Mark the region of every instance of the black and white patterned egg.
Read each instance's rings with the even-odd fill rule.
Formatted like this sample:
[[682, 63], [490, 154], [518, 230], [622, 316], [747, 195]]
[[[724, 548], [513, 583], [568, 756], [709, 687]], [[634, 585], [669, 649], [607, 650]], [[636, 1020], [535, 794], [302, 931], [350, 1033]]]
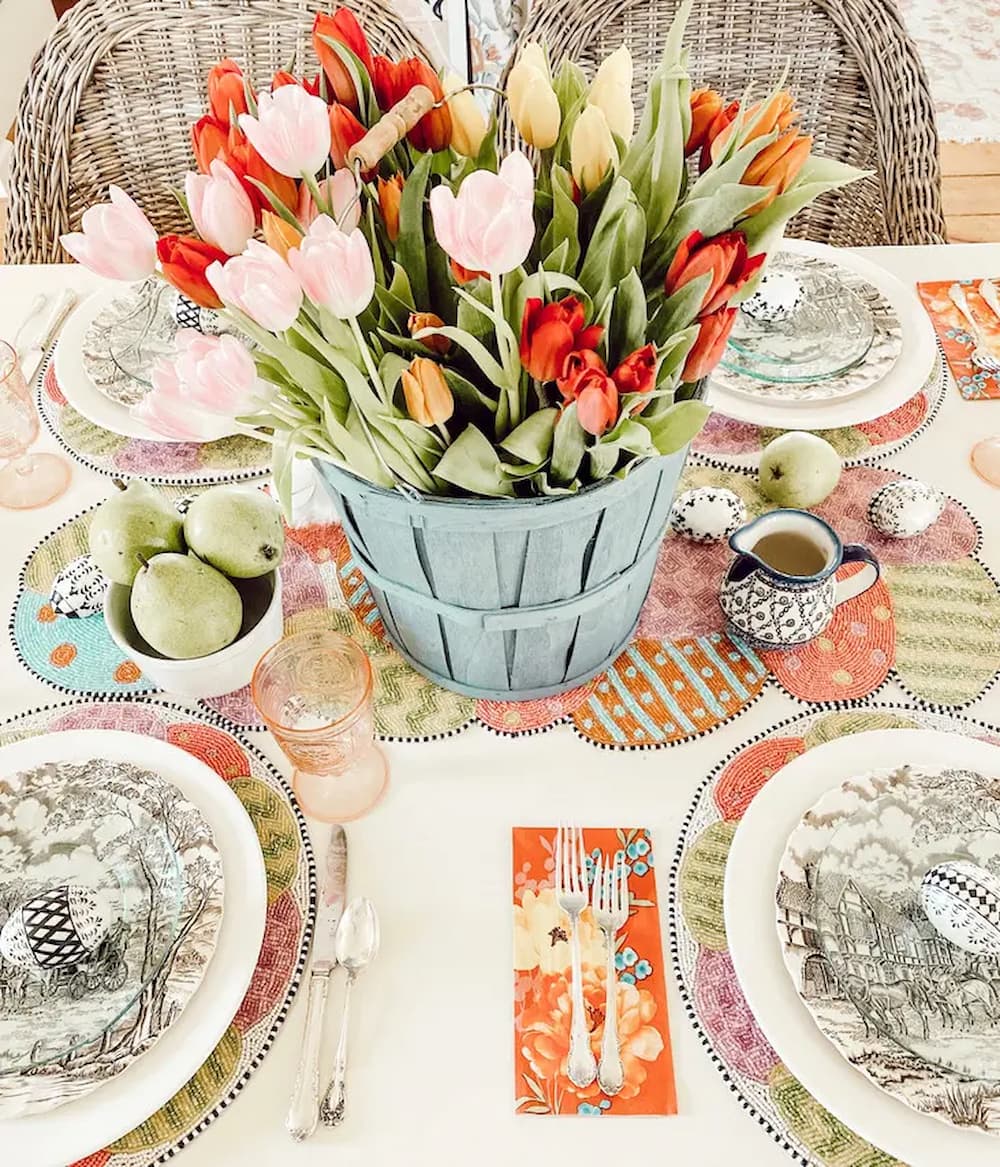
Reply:
[[73, 618], [89, 616], [101, 611], [108, 582], [90, 555], [83, 555], [71, 561], [56, 577], [50, 593], [50, 603], [54, 611], [59, 615]]
[[875, 491], [870, 501], [867, 514], [870, 524], [883, 535], [901, 539], [912, 538], [928, 530], [939, 518], [947, 501], [939, 492], [919, 481], [901, 479], [887, 484]]
[[762, 278], [756, 291], [741, 304], [741, 311], [756, 321], [775, 322], [787, 319], [795, 312], [802, 302], [804, 294], [800, 280], [790, 272], [767, 272]]
[[726, 539], [745, 523], [747, 516], [745, 503], [735, 492], [724, 488], [705, 486], [683, 491], [674, 502], [670, 515], [670, 525], [675, 534], [695, 542], [708, 543]]
[[941, 935], [961, 949], [980, 955], [1000, 955], [1000, 881], [988, 870], [972, 862], [954, 860], [941, 863], [928, 870], [921, 882], [921, 901], [928, 920]]
[[30, 969], [55, 969], [77, 965], [87, 960], [108, 933], [111, 921], [106, 907], [93, 891], [80, 885], [68, 884], [47, 890], [14, 910], [0, 931], [0, 955], [15, 966]]
[[198, 495], [185, 495], [178, 498], [174, 501], [174, 506], [177, 512], [182, 516], [186, 515], [191, 505]]

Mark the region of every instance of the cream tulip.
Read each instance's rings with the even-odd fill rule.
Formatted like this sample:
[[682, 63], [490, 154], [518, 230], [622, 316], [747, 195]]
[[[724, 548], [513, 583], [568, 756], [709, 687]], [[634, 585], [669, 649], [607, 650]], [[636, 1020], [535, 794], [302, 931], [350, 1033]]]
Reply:
[[588, 103], [602, 110], [609, 127], [613, 133], [624, 140], [627, 145], [634, 133], [635, 111], [631, 98], [633, 71], [632, 58], [627, 47], [622, 45], [605, 59], [599, 67], [588, 96]]
[[520, 134], [528, 145], [543, 149], [551, 148], [558, 139], [561, 121], [561, 112], [558, 99], [552, 85], [547, 63], [541, 46], [532, 41], [522, 49], [508, 76], [506, 92], [511, 115]]
[[487, 121], [472, 92], [464, 88], [466, 82], [453, 72], [447, 72], [444, 78], [443, 84], [445, 95], [449, 97], [448, 108], [451, 114], [452, 126], [451, 146], [458, 154], [475, 159], [488, 130]]
[[570, 142], [571, 165], [573, 177], [584, 193], [589, 193], [598, 187], [616, 158], [616, 149], [605, 115], [599, 107], [588, 103], [580, 114], [572, 130]]

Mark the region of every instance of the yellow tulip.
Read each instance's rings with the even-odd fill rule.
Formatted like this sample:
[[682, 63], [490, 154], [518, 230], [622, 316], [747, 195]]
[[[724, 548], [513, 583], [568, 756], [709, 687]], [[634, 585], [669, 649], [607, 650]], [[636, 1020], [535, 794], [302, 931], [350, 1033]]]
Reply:
[[589, 92], [588, 103], [602, 110], [610, 130], [627, 143], [632, 139], [634, 130], [635, 112], [631, 97], [633, 74], [632, 58], [627, 47], [623, 44], [601, 63]]
[[454, 411], [454, 399], [439, 365], [428, 358], [416, 357], [402, 374], [401, 380], [407, 411], [411, 418], [419, 424], [426, 427], [443, 424], [451, 417]]
[[508, 76], [506, 92], [511, 115], [521, 136], [528, 145], [541, 149], [551, 148], [558, 138], [561, 121], [561, 112], [557, 96], [552, 86], [548, 68], [541, 45], [531, 42], [522, 49]]
[[445, 95], [449, 96], [448, 107], [451, 113], [452, 123], [452, 132], [451, 145], [456, 152], [464, 156], [472, 158], [476, 157], [488, 129], [487, 121], [474, 95], [470, 91], [458, 92], [467, 84], [455, 72], [447, 72], [443, 84]]
[[589, 193], [598, 187], [616, 158], [615, 146], [604, 112], [598, 107], [588, 103], [580, 114], [573, 128], [570, 141], [571, 166], [573, 177], [584, 193]]
[[269, 247], [285, 259], [290, 249], [299, 247], [302, 241], [302, 232], [275, 214], [265, 210], [262, 214], [262, 230], [265, 241]]

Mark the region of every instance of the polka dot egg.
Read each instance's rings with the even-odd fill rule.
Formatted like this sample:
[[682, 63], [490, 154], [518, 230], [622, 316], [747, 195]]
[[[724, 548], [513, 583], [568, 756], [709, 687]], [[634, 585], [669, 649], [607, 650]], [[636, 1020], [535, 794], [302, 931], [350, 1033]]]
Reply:
[[676, 498], [670, 516], [670, 525], [675, 534], [695, 542], [704, 543], [725, 540], [746, 522], [747, 512], [743, 500], [733, 491], [723, 488], [706, 486], [685, 491]]
[[947, 861], [932, 867], [923, 877], [920, 890], [923, 907], [929, 921], [942, 936], [965, 951], [981, 955], [1000, 955], [1000, 879], [984, 868], [968, 861]]

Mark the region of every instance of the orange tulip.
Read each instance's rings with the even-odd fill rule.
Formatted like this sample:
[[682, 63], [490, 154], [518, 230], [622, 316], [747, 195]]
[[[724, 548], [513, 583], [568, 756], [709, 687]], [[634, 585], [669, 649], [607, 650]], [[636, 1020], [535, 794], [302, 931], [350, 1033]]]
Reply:
[[584, 431], [599, 437], [617, 420], [619, 404], [618, 388], [598, 354], [590, 349], [574, 351], [566, 359], [562, 375], [557, 384], [565, 402], [577, 401], [577, 418]]
[[703, 141], [699, 163], [699, 171], [704, 173], [713, 162], [713, 143], [735, 120], [739, 112], [739, 101], [734, 101], [719, 111], [709, 125]]
[[753, 214], [767, 207], [779, 195], [789, 188], [799, 173], [810, 154], [813, 140], [809, 135], [799, 135], [795, 129], [787, 132], [761, 151], [744, 172], [742, 182], [747, 185], [765, 186], [772, 188], [746, 214]]
[[[373, 66], [373, 84], [380, 109], [387, 110], [404, 98], [415, 85], [423, 85], [430, 89], [436, 101], [443, 101], [444, 93], [440, 79], [427, 63], [416, 57], [406, 58], [395, 64], [384, 57], [376, 57]], [[418, 150], [436, 152], [450, 146], [452, 134], [452, 119], [449, 105], [445, 104], [425, 115], [407, 135], [409, 141]]]
[[258, 220], [263, 210], [270, 210], [271, 206], [266, 197], [250, 179], [255, 179], [262, 184], [289, 209], [294, 209], [297, 204], [298, 190], [295, 180], [274, 170], [239, 133], [231, 129], [225, 160], [231, 169], [240, 179], [253, 204]]
[[[426, 312], [416, 312], [410, 314], [408, 318], [408, 329], [411, 336], [420, 331], [427, 328], [438, 328], [444, 326], [444, 321], [434, 313]], [[451, 349], [451, 343], [447, 337], [442, 335], [434, 335], [421, 338], [422, 343], [440, 355], [444, 355]]]
[[711, 154], [713, 161], [719, 157], [737, 127], [748, 127], [748, 132], [745, 140], [749, 142], [777, 131], [783, 132], [793, 123], [797, 116], [792, 96], [786, 90], [779, 90], [763, 107], [758, 103], [752, 106], [722, 130], [713, 140], [711, 146]]
[[681, 242], [665, 276], [664, 291], [668, 297], [698, 277], [710, 274], [711, 278], [696, 315], [707, 315], [726, 305], [734, 294], [755, 275], [766, 259], [764, 252], [754, 257], [748, 256], [746, 237], [741, 231], [733, 230], [705, 240], [699, 231], [693, 231]]
[[280, 70], [274, 74], [271, 85], [272, 92], [284, 86], [291, 85], [300, 85], [309, 93], [314, 96], [319, 96], [320, 88], [320, 74], [316, 75], [311, 81], [304, 78], [297, 78], [289, 72], [284, 70]]
[[479, 278], [489, 278], [488, 272], [469, 269], [457, 263], [454, 259], [450, 259], [449, 264], [451, 272], [456, 282], [461, 286], [468, 284]]
[[384, 112], [391, 108], [397, 100], [395, 88], [396, 76], [396, 65], [388, 58], [382, 55], [376, 55], [373, 59], [371, 74], [373, 86], [378, 106]]
[[700, 319], [698, 337], [687, 357], [681, 376], [682, 382], [695, 382], [708, 375], [718, 364], [733, 326], [738, 309], [734, 307], [724, 307]]
[[199, 171], [204, 174], [209, 174], [211, 161], [220, 156], [226, 157], [229, 129], [226, 123], [220, 121], [210, 115], [206, 115], [191, 126], [191, 140]]
[[685, 156], [693, 154], [703, 146], [711, 124], [723, 108], [723, 98], [718, 92], [709, 88], [702, 88], [692, 92], [690, 99], [691, 115], [691, 127], [685, 147]]
[[301, 232], [278, 215], [269, 211], [263, 211], [262, 216], [262, 230], [265, 241], [269, 247], [280, 255], [282, 259], [286, 258], [289, 250], [299, 247], [303, 237]]
[[568, 296], [559, 301], [546, 304], [539, 298], [529, 297], [526, 301], [521, 325], [520, 356], [522, 365], [531, 376], [540, 382], [549, 382], [561, 376], [568, 356], [575, 350], [591, 350], [600, 342], [605, 329], [600, 325], [585, 326], [585, 314], [583, 304], [574, 296]]
[[183, 294], [204, 308], [222, 308], [222, 302], [205, 277], [205, 272], [210, 264], [217, 261], [224, 265], [230, 257], [223, 251], [199, 239], [189, 236], [167, 235], [158, 240], [157, 253], [164, 277]]
[[439, 365], [428, 358], [416, 357], [402, 374], [402, 384], [407, 411], [413, 420], [424, 426], [441, 425], [451, 417], [454, 411], [454, 399]]
[[359, 105], [359, 99], [350, 73], [337, 53], [323, 38], [340, 43], [353, 52], [370, 75], [373, 69], [371, 52], [365, 35], [350, 9], [341, 7], [334, 14], [318, 13], [315, 18], [312, 34], [314, 49], [337, 101], [357, 112]]
[[364, 126], [346, 105], [334, 102], [329, 108], [329, 116], [331, 135], [331, 146], [330, 155], [336, 168], [340, 169], [348, 166], [347, 156], [350, 149], [368, 133]]
[[573, 350], [565, 359], [562, 370], [557, 380], [557, 386], [566, 403], [576, 399], [581, 380], [589, 371], [597, 371], [606, 374], [606, 367], [601, 357], [592, 349]]
[[379, 206], [389, 239], [394, 244], [398, 238], [400, 206], [404, 182], [402, 174], [396, 173], [389, 180], [378, 177], [378, 198]]
[[230, 123], [230, 113], [232, 109], [237, 115], [248, 112], [248, 107], [244, 76], [239, 65], [229, 58], [225, 58], [213, 67], [209, 72], [207, 81], [209, 102], [212, 115], [219, 121], [227, 125]]
[[[655, 347], [650, 343], [628, 355], [615, 369], [611, 375], [619, 391], [623, 394], [646, 394], [652, 392], [655, 386], [657, 360]], [[646, 403], [640, 403], [640, 408]]]

